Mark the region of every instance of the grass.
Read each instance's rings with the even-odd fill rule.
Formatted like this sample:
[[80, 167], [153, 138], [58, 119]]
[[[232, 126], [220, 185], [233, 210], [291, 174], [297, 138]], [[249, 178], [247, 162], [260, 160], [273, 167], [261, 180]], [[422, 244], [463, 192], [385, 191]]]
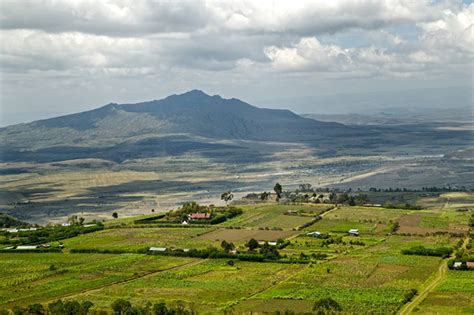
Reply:
[[26, 305], [36, 302], [42, 302], [60, 298], [66, 295], [76, 293], [85, 290], [111, 284], [155, 271], [163, 270], [194, 261], [194, 259], [189, 258], [159, 257], [135, 254], [110, 255], [106, 254], [62, 254], [58, 253], [36, 254], [28, 254], [2, 253], [0, 255], [2, 270], [0, 277], [0, 305]]
[[[332, 205], [312, 205], [308, 204], [302, 205], [290, 205], [268, 204], [263, 205], [251, 206], [238, 206], [244, 210], [243, 214], [225, 223], [224, 226], [237, 226], [251, 228], [278, 228], [286, 230], [296, 228], [310, 221], [317, 215], [332, 207]], [[286, 215], [284, 214], [289, 210], [303, 211], [308, 216]]]
[[298, 234], [298, 232], [294, 231], [263, 230], [253, 229], [255, 230], [247, 229], [219, 229], [200, 236], [199, 235], [198, 239], [203, 240], [216, 241], [220, 241], [225, 240], [231, 242], [241, 243], [253, 239], [267, 241], [275, 241], [281, 238], [285, 239], [286, 238]]
[[[439, 257], [401, 255], [401, 250], [415, 246], [438, 247], [454, 245], [460, 238], [445, 235], [403, 235], [390, 233], [391, 223], [398, 220], [403, 225], [419, 229], [466, 228], [470, 213], [458, 212], [451, 208], [443, 210], [437, 208], [417, 211], [362, 207], [342, 207], [326, 213], [321, 220], [301, 231], [296, 231], [295, 227], [326, 210], [329, 205], [245, 205], [243, 214], [219, 225], [207, 228], [161, 228], [135, 225], [132, 218], [115, 220], [104, 230], [64, 240], [65, 253], [0, 253], [0, 308], [39, 302], [45, 303], [59, 298], [92, 300], [95, 311], [108, 310], [113, 299], [124, 298], [135, 304], [165, 300], [170, 305], [182, 300], [186, 305], [201, 313], [285, 311], [310, 312], [315, 301], [327, 297], [335, 299], [346, 313], [366, 313], [387, 314], [396, 313], [403, 303], [405, 295], [413, 289], [421, 290], [438, 269], [441, 261]], [[219, 247], [222, 239], [241, 245], [250, 238], [261, 240], [275, 240], [280, 237], [290, 239], [290, 244], [279, 252], [283, 255], [326, 253], [329, 259], [313, 261], [308, 264], [261, 263], [233, 260], [233, 266], [228, 259], [197, 259], [178, 257], [142, 255], [137, 252], [151, 246], [204, 249], [209, 246]], [[472, 313], [473, 272], [449, 271], [446, 277], [419, 307], [418, 313]], [[341, 242], [323, 246], [323, 239], [306, 236], [309, 231], [330, 232], [332, 239], [341, 238]], [[129, 252], [125, 254], [72, 254], [71, 249], [119, 250]], [[287, 210], [303, 210], [304, 216], [284, 215]], [[357, 228], [361, 233], [359, 237], [347, 236], [347, 230]], [[365, 245], [349, 243], [362, 241]]]
[[241, 299], [249, 297], [283, 280], [301, 270], [302, 265], [289, 265], [273, 263], [266, 263], [262, 264], [247, 262], [236, 261], [233, 266], [229, 266], [226, 260], [208, 260], [202, 263], [186, 268], [165, 272], [142, 278], [123, 284], [114, 285], [95, 291], [74, 296], [75, 299], [87, 299], [93, 301], [97, 309], [108, 308], [111, 302], [117, 298], [125, 298], [134, 303], [144, 304], [144, 300], [154, 302], [162, 300], [171, 303], [182, 300], [188, 305], [194, 304], [193, 308], [198, 311], [222, 310], [229, 308], [238, 303]]
[[430, 292], [424, 301], [419, 305], [417, 313], [422, 314], [474, 314], [474, 301], [472, 297], [474, 296], [474, 273], [469, 271], [457, 271], [449, 270], [445, 278], [436, 288], [433, 292]]
[[90, 234], [82, 235], [63, 241], [66, 249], [87, 249], [91, 248], [103, 250], [107, 249], [112, 250], [137, 251], [145, 249], [152, 246], [159, 247], [195, 248], [204, 248], [212, 245], [219, 246], [219, 243], [202, 240], [198, 236], [205, 233], [210, 230], [206, 228], [150, 228], [118, 228], [108, 229]]

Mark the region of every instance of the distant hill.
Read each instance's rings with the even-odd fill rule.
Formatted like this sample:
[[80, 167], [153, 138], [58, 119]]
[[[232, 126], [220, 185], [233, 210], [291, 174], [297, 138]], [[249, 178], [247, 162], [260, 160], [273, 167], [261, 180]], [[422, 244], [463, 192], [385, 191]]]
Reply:
[[31, 225], [27, 222], [21, 221], [9, 215], [2, 213], [0, 213], [0, 228], [22, 227], [27, 227]]
[[142, 157], [180, 153], [197, 149], [208, 150], [224, 147], [211, 142], [224, 139], [235, 140], [250, 140], [284, 142], [295, 142], [316, 141], [324, 138], [367, 133], [367, 131], [359, 130], [336, 123], [321, 122], [299, 116], [287, 110], [281, 110], [258, 108], [237, 99], [225, 99], [217, 95], [211, 96], [199, 90], [193, 90], [183, 94], [170, 96], [163, 99], [133, 104], [109, 104], [94, 110], [23, 124], [11, 126], [0, 129], [0, 139], [4, 145], [0, 159], [6, 161], [36, 160], [42, 162], [89, 158], [101, 158], [119, 161], [128, 158]]
[[[193, 154], [231, 164], [242, 162], [273, 161], [281, 151], [294, 144], [302, 144], [313, 153], [321, 157], [349, 154], [366, 154], [382, 148], [397, 152], [396, 146], [410, 146], [418, 150], [420, 146], [435, 142], [439, 145], [450, 145], [458, 149], [472, 140], [472, 131], [452, 129], [451, 125], [397, 124], [402, 121], [391, 115], [376, 117], [354, 116], [337, 118], [348, 125], [335, 122], [324, 122], [311, 116], [303, 117], [287, 110], [259, 108], [234, 98], [225, 99], [217, 95], [211, 96], [199, 90], [193, 90], [183, 94], [169, 96], [163, 99], [133, 104], [109, 104], [94, 110], [23, 124], [0, 128], [0, 139], [2, 146], [0, 153], [0, 162], [12, 162], [31, 161], [43, 163], [77, 160], [74, 164], [69, 163], [67, 167], [78, 165], [95, 165], [97, 161], [111, 165], [129, 160]], [[315, 116], [320, 119], [333, 120], [328, 116]]]

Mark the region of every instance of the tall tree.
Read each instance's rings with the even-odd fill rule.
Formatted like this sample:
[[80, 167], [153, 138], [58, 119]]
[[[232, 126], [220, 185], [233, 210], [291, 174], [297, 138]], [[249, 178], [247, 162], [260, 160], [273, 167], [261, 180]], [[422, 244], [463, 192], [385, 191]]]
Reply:
[[221, 198], [222, 201], [223, 199], [226, 203], [226, 205], [229, 204], [227, 203], [233, 199], [233, 193], [232, 195], [231, 191], [227, 191], [227, 192], [222, 193]]
[[274, 187], [274, 190], [277, 195], [277, 201], [281, 198], [282, 188], [282, 186], [277, 182]]

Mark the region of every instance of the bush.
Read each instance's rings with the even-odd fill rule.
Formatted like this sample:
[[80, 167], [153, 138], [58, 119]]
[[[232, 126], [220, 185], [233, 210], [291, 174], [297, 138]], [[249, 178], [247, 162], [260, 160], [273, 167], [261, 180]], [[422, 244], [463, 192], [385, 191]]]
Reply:
[[342, 308], [334, 299], [330, 298], [324, 298], [315, 302], [313, 306], [313, 311], [316, 311], [318, 315], [319, 314], [325, 314], [326, 312], [333, 311], [338, 312], [342, 311]]
[[421, 246], [414, 246], [408, 249], [404, 249], [400, 252], [405, 255], [413, 255], [430, 256], [434, 256], [441, 257], [445, 258], [450, 256], [453, 251], [453, 249], [449, 247], [425, 248], [427, 247]]

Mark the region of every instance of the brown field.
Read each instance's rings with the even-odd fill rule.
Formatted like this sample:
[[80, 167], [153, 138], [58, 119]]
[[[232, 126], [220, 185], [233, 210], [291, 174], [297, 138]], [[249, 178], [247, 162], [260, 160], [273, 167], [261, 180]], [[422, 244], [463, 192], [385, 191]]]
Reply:
[[449, 226], [443, 227], [431, 227], [423, 226], [423, 218], [435, 217], [437, 214], [429, 213], [411, 213], [413, 214], [402, 215], [398, 221], [400, 226], [397, 233], [402, 234], [416, 234], [423, 235], [429, 233], [441, 232], [462, 233], [466, 233], [466, 227], [453, 224], [449, 224]]
[[202, 235], [196, 238], [198, 239], [211, 240], [216, 240], [220, 241], [224, 240], [234, 242], [238, 242], [247, 241], [253, 238], [257, 240], [271, 241], [275, 241], [280, 238], [286, 238], [295, 235], [299, 233], [298, 231], [284, 231], [262, 230], [240, 229], [220, 229]]

